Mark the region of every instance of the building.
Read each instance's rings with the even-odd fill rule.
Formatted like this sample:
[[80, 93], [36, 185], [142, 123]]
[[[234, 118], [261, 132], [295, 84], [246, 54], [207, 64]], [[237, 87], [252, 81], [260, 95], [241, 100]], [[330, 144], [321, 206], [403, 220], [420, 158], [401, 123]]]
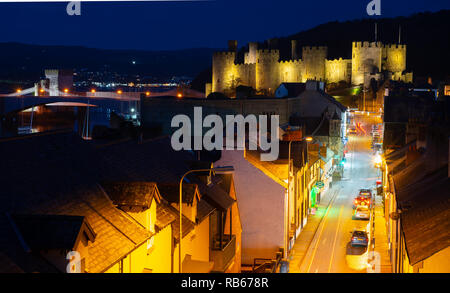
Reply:
[[235, 88], [240, 85], [250, 86], [262, 93], [272, 95], [281, 83], [288, 83], [305, 82], [309, 80], [325, 81], [329, 83], [337, 83], [342, 81], [356, 85], [364, 84], [367, 88], [371, 79], [391, 79], [412, 82], [412, 73], [406, 73], [406, 45], [402, 44], [397, 45], [383, 44], [379, 42], [352, 42], [352, 59], [343, 59], [327, 60], [328, 47], [302, 47], [302, 60], [297, 57], [297, 41], [292, 39], [292, 52], [290, 60], [280, 61], [280, 52], [273, 43], [268, 49], [258, 49], [258, 43], [249, 43], [242, 64], [237, 61], [237, 41], [230, 41], [228, 51], [214, 53], [212, 64], [212, 84], [206, 84], [206, 96], [211, 92], [221, 92], [229, 96], [235, 96]]
[[439, 165], [432, 164], [433, 156], [428, 151], [424, 154], [414, 154], [416, 143], [412, 142], [404, 148], [396, 151], [387, 156], [384, 173], [385, 179], [385, 213], [390, 251], [392, 271], [398, 273], [421, 273], [450, 272], [450, 236], [449, 232], [450, 222], [449, 201], [447, 192], [450, 188], [450, 170], [445, 161]]
[[292, 247], [296, 238], [306, 223], [309, 208], [308, 206], [309, 200], [306, 195], [306, 172], [307, 168], [306, 155], [306, 148], [303, 142], [295, 142], [291, 144], [291, 161], [289, 165], [289, 141], [282, 141], [280, 147], [280, 155], [278, 160], [269, 162], [260, 161], [260, 151], [240, 150], [222, 150], [221, 158], [214, 164], [221, 165], [233, 165], [235, 169], [235, 186], [242, 224], [242, 269], [255, 267], [264, 263], [272, 267], [274, 272], [280, 257], [285, 257]]
[[[175, 152], [167, 144], [171, 142], [166, 138], [140, 142], [134, 141], [109, 142], [97, 145], [84, 141], [72, 132], [59, 131], [1, 140], [2, 150], [12, 155], [4, 159], [0, 167], [5, 180], [0, 195], [3, 201], [0, 223], [1, 272], [65, 272], [69, 269], [76, 272], [101, 273], [106, 272], [123, 273], [178, 272], [178, 254], [180, 239], [180, 223], [178, 205], [179, 180], [191, 167], [197, 158], [189, 152]], [[182, 238], [182, 256], [183, 272], [240, 272], [240, 220], [232, 174], [210, 174], [207, 184], [194, 175], [188, 178], [192, 183], [186, 182], [183, 195]], [[80, 253], [68, 255], [73, 251]]]

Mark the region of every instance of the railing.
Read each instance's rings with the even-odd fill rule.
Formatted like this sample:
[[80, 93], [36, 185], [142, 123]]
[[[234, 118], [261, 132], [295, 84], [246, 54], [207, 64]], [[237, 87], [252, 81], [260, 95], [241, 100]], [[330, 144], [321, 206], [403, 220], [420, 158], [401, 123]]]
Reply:
[[252, 273], [276, 273], [281, 262], [283, 253], [282, 249], [280, 249], [280, 251], [276, 253], [275, 259], [271, 259], [257, 258], [254, 259], [254, 265], [253, 263]]
[[230, 263], [233, 259], [235, 255], [236, 247], [236, 239], [235, 235], [223, 235], [222, 240], [222, 249], [221, 246], [220, 239], [217, 235], [213, 241], [211, 251], [211, 260], [214, 261], [214, 266], [213, 271], [220, 272], [224, 272], [227, 268]]

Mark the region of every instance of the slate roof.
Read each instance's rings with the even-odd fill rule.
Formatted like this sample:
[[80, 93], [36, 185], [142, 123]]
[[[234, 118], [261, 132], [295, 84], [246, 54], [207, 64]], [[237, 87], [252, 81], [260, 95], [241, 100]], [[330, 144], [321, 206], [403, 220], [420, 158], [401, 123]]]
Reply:
[[320, 117], [301, 117], [295, 116], [291, 118], [293, 126], [294, 125], [298, 125], [296, 126], [304, 125], [305, 132], [305, 136], [315, 135], [316, 136], [329, 136], [329, 119], [325, 117], [326, 118]]
[[150, 140], [139, 143], [136, 141], [130, 141], [103, 146], [98, 148], [98, 156], [103, 160], [99, 166], [99, 172], [102, 176], [102, 181], [141, 181], [146, 182], [169, 183], [179, 182], [182, 175], [190, 169], [190, 163], [196, 159], [193, 153], [186, 151], [175, 151], [172, 149], [169, 137], [162, 137]]
[[[95, 241], [89, 244], [86, 268], [88, 272], [102, 272], [108, 268], [148, 239], [152, 235], [135, 222], [130, 220], [124, 213], [116, 208], [97, 184], [99, 178], [97, 169], [91, 167], [97, 163], [98, 155], [91, 148], [88, 142], [83, 141], [75, 134], [71, 132], [57, 132], [3, 140], [0, 143], [2, 184], [0, 191], [0, 214], [32, 214], [47, 215], [80, 216], [85, 218], [96, 234]], [[26, 272], [36, 271], [45, 272], [57, 270], [39, 257], [25, 251], [11, 226], [10, 221], [4, 216], [0, 216], [0, 232], [2, 236], [0, 242], [0, 250]]]
[[274, 163], [277, 161], [260, 161], [260, 155], [259, 151], [255, 150], [255, 151], [247, 150], [245, 159], [257, 168], [262, 171], [272, 179], [284, 187], [287, 187], [287, 183], [283, 180], [288, 180], [288, 167], [287, 160], [282, 164], [280, 159], [278, 164]]
[[287, 97], [296, 97], [300, 95], [306, 88], [306, 83], [293, 83], [295, 82], [290, 83], [284, 82], [286, 83], [281, 83], [280, 86], [282, 85], [287, 89], [288, 93]]
[[234, 198], [233, 200], [226, 191], [219, 185], [222, 181], [221, 177], [216, 176], [212, 176], [211, 180], [211, 184], [207, 185], [200, 182], [198, 185], [200, 192], [202, 195], [202, 201], [206, 201], [210, 205], [225, 212], [234, 202]]
[[135, 207], [139, 207], [145, 209], [150, 208], [153, 198], [158, 202], [160, 201], [160, 197], [158, 189], [156, 183], [152, 182], [103, 182], [102, 185], [112, 202], [120, 208], [125, 207], [131, 208]]
[[343, 112], [347, 110], [347, 107], [343, 105], [330, 95], [326, 93], [322, 90], [305, 90], [300, 94], [300, 98], [307, 97], [312, 97], [312, 98], [320, 96], [323, 97], [335, 105]]
[[[164, 199], [170, 203], [179, 203], [179, 187], [180, 189], [179, 183], [159, 183], [158, 188], [161, 195]], [[192, 205], [196, 196], [198, 196], [198, 189], [196, 184], [188, 183], [183, 182], [182, 189], [182, 201], [187, 204]]]
[[[79, 240], [79, 236], [82, 231], [83, 224], [85, 224], [85, 220], [83, 216], [51, 215], [32, 215], [26, 214], [24, 215], [13, 215], [12, 218], [25, 242], [33, 251], [38, 250], [61, 249], [72, 250]], [[95, 239], [95, 234], [91, 231], [93, 235], [92, 235]]]
[[398, 196], [402, 210], [401, 217], [401, 222], [404, 233], [406, 248], [410, 262], [413, 265], [429, 257], [450, 245], [450, 199], [449, 195], [450, 185], [450, 178], [448, 178], [448, 167], [447, 165], [434, 172], [425, 176], [420, 180], [414, 181], [397, 191]]
[[157, 213], [156, 218], [156, 222], [155, 224], [158, 230], [158, 231], [163, 229], [172, 223], [176, 220], [176, 215], [169, 210], [165, 204], [161, 203], [162, 204], [157, 204], [156, 211]]
[[206, 200], [203, 199], [198, 203], [197, 208], [197, 220], [198, 222], [202, 222], [202, 221], [216, 210], [216, 208], [209, 204]]

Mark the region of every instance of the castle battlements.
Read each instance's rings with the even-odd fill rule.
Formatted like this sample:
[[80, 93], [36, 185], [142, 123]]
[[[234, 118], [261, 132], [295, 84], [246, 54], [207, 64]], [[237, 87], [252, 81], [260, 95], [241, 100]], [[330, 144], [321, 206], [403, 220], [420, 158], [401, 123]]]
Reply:
[[303, 46], [302, 49], [303, 52], [312, 52], [325, 51], [325, 52], [327, 51], [327, 47], [325, 46]]
[[298, 60], [285, 60], [278, 62], [282, 65], [301, 65], [303, 61], [300, 59], [296, 59]]
[[279, 50], [277, 49], [258, 49], [257, 52], [259, 54], [279, 54]]
[[387, 44], [383, 46], [385, 47], [383, 48], [390, 49], [406, 49], [406, 45], [404, 44]]
[[347, 62], [351, 62], [351, 59], [344, 59], [341, 57], [337, 59], [327, 59], [325, 60], [326, 62], [335, 63]]
[[352, 45], [355, 48], [383, 48], [383, 44], [380, 42], [371, 42], [366, 41], [362, 42], [353, 42]]
[[[291, 59], [280, 60], [280, 51], [276, 46], [276, 42], [270, 41], [268, 49], [258, 49], [258, 43], [248, 43], [248, 52], [244, 52], [244, 61], [236, 61], [237, 51], [237, 45], [236, 41], [229, 42], [229, 50], [213, 53], [213, 68], [212, 91], [231, 93], [237, 85], [251, 86], [258, 91], [262, 90], [270, 92], [276, 89], [282, 82], [304, 82], [309, 79], [326, 81], [332, 83], [344, 82], [355, 85], [365, 84], [371, 80], [366, 78], [366, 72], [377, 73], [386, 72], [391, 74], [392, 79], [408, 82], [412, 81], [412, 75], [402, 75], [406, 67], [406, 44], [385, 44], [381, 42], [355, 41], [349, 49], [352, 53], [352, 59], [339, 58], [327, 60], [328, 46], [303, 46], [301, 59], [299, 59], [296, 40], [291, 40]], [[375, 78], [379, 79], [383, 76], [379, 74]]]

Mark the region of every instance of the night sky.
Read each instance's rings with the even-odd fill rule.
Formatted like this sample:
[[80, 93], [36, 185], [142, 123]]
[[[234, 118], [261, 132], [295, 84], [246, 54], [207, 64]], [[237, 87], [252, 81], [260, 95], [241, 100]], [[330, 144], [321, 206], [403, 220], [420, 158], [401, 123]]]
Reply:
[[[207, 47], [214, 48], [226, 48], [228, 39], [237, 39], [240, 46], [249, 41], [260, 41], [268, 38], [285, 36], [331, 21], [342, 21], [369, 17], [366, 13], [366, 7], [370, 0], [317, 0], [313, 1], [293, 0], [217, 0], [213, 1], [198, 1], [174, 2], [82, 3], [82, 16], [67, 16], [66, 11], [67, 3], [0, 3], [0, 42], [15, 42], [50, 45], [78, 45], [97, 48], [158, 50]], [[382, 17], [406, 16], [419, 12], [450, 9], [450, 1], [446, 0], [382, 0]]]

